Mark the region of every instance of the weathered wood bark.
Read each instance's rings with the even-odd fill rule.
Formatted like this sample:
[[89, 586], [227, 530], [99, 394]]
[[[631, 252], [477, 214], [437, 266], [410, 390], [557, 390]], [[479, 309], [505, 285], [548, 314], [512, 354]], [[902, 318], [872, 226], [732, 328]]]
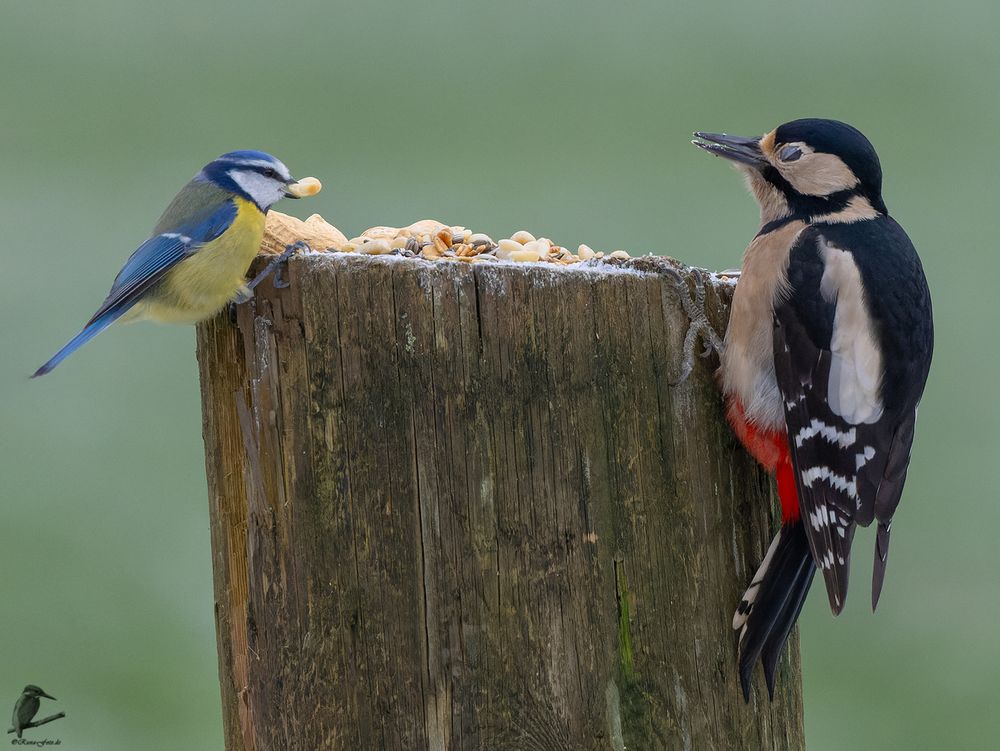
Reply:
[[[227, 748], [260, 751], [275, 749], [783, 749], [804, 747], [797, 636], [780, 668], [776, 700], [769, 704], [761, 677], [749, 707], [739, 693], [731, 615], [776, 526], [770, 483], [737, 446], [725, 424], [710, 365], [701, 361], [686, 384], [674, 388], [687, 321], [658, 259], [639, 259], [615, 268], [440, 262], [326, 253], [292, 260], [287, 290], [262, 283], [255, 301], [238, 308], [236, 326], [225, 315], [198, 327], [210, 496], [221, 678]], [[725, 324], [727, 288], [711, 287], [706, 304], [720, 331]]]

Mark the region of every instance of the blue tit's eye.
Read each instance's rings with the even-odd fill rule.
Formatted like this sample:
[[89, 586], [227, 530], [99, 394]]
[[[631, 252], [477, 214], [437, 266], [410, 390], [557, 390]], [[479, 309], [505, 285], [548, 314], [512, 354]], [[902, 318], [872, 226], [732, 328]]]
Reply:
[[802, 151], [796, 146], [783, 146], [779, 151], [779, 157], [782, 161], [789, 162], [799, 159], [802, 155]]
[[276, 170], [269, 168], [265, 169], [262, 173], [265, 177], [271, 178], [275, 178], [277, 175]]

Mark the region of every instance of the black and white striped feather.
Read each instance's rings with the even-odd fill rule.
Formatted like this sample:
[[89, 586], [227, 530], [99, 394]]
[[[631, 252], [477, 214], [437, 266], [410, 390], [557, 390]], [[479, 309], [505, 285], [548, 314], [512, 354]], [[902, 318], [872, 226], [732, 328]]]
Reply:
[[795, 472], [802, 520], [814, 561], [823, 574], [831, 607], [835, 615], [844, 607], [848, 587], [851, 545], [857, 523], [866, 526], [878, 518], [872, 604], [876, 605], [884, 577], [891, 520], [899, 501], [908, 464], [916, 410], [929, 370], [933, 339], [930, 300], [920, 263], [905, 232], [888, 216], [849, 224], [814, 224], [801, 233], [790, 254], [787, 293], [775, 308], [773, 341], [776, 375], [784, 403], [788, 440]]

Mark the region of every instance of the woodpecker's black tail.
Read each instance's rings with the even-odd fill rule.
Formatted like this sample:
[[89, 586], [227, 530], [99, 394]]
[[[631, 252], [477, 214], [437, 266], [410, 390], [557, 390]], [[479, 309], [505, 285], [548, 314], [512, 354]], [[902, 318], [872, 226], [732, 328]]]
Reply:
[[815, 566], [801, 519], [785, 523], [774, 539], [760, 567], [756, 573], [734, 616], [733, 628], [740, 631], [738, 652], [739, 674], [745, 700], [749, 701], [751, 677], [758, 658], [762, 659], [769, 696], [773, 699], [775, 671], [784, 646], [803, 605], [815, 572]]

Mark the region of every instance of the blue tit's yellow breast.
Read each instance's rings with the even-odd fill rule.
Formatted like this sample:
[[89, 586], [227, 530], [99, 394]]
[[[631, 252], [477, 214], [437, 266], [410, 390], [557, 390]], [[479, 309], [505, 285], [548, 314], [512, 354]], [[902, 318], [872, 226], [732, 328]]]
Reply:
[[247, 272], [260, 247], [265, 225], [265, 215], [254, 203], [238, 197], [233, 197], [238, 210], [233, 223], [216, 239], [204, 245], [189, 257], [182, 261], [166, 275], [162, 284], [142, 302], [141, 317], [164, 322], [197, 322], [215, 314], [236, 297], [245, 286]]

